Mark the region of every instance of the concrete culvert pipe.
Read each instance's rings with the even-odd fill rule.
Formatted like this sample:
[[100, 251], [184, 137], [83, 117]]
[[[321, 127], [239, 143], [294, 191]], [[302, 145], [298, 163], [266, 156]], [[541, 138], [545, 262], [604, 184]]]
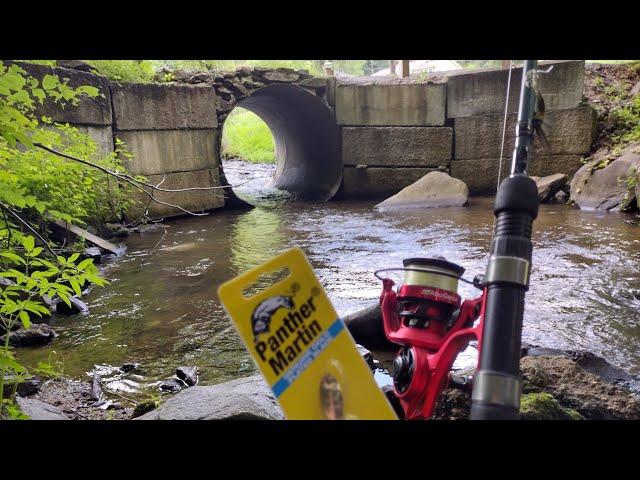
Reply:
[[342, 173], [342, 162], [338, 127], [332, 113], [326, 104], [320, 99], [297, 86], [276, 84], [263, 87], [256, 91], [249, 97], [243, 99], [236, 105], [258, 114], [269, 127], [275, 139], [277, 167], [273, 182], [274, 187], [293, 193], [298, 198], [305, 200], [327, 201], [336, 193], [340, 185]]

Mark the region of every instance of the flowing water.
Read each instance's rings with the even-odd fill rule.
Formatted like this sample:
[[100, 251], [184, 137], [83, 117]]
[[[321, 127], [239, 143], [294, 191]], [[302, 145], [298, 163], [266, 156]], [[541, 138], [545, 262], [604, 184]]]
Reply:
[[[468, 279], [484, 271], [493, 227], [492, 199], [472, 198], [469, 206], [397, 213], [378, 213], [372, 208], [375, 202], [331, 202], [319, 204], [283, 202], [278, 192], [264, 187], [273, 166], [248, 166], [234, 161], [225, 171], [232, 185], [254, 178], [236, 191], [259, 206], [249, 211], [220, 211], [207, 216], [166, 221], [155, 230], [129, 236], [127, 254], [105, 266], [104, 273], [112, 285], [92, 290], [87, 299], [91, 314], [57, 318], [52, 323], [59, 335], [48, 347], [19, 350], [20, 358], [30, 364], [50, 358], [63, 358], [65, 373], [81, 378], [92, 372], [99, 372], [110, 387], [134, 395], [156, 387], [158, 381], [171, 377], [179, 365], [198, 365], [201, 384], [212, 384], [246, 375], [255, 368], [218, 301], [215, 290], [223, 282], [292, 246], [300, 246], [307, 254], [340, 316], [371, 304], [379, 297], [380, 285], [372, 273], [377, 268], [400, 266], [404, 257], [441, 255], [465, 267]], [[640, 374], [640, 221], [637, 216], [591, 213], [560, 205], [542, 205], [534, 230], [533, 272], [525, 312], [523, 341], [550, 347], [590, 350], [632, 373]], [[125, 376], [117, 369], [125, 362], [140, 363], [139, 369]], [[474, 288], [462, 283], [459, 290], [463, 297], [478, 296]]]

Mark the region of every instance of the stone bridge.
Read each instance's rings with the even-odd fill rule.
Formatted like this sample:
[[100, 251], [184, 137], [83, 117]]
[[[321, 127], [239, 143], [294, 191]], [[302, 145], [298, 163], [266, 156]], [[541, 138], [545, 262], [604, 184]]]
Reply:
[[[94, 74], [64, 68], [21, 64], [31, 74], [38, 77], [54, 72], [74, 85], [88, 84], [98, 87], [104, 96], [97, 99], [83, 99], [78, 107], [61, 110], [45, 103], [42, 112], [58, 121], [73, 124], [93, 137], [105, 151], [113, 151], [116, 137], [123, 141], [134, 156], [124, 161], [131, 173], [145, 175], [153, 184], [165, 177], [164, 188], [204, 187], [226, 185], [220, 157], [221, 131], [225, 118], [236, 105], [258, 114], [267, 124], [275, 137], [277, 165], [273, 185], [311, 200], [388, 197], [433, 170], [441, 170], [465, 181], [473, 195], [495, 194], [508, 70], [457, 71], [416, 80], [363, 77], [312, 77], [305, 71], [241, 67], [235, 72], [173, 72], [174, 82], [153, 84], [117, 84]], [[540, 76], [539, 87], [545, 99], [549, 147], [536, 145], [531, 175], [547, 175], [560, 172], [572, 175], [581, 165], [582, 158], [589, 153], [595, 133], [595, 110], [583, 101], [584, 61], [559, 61], [550, 73]], [[229, 188], [173, 194], [158, 194], [158, 198], [196, 211], [232, 207], [237, 200]], [[522, 69], [514, 69], [512, 75], [503, 176], [509, 171]], [[149, 209], [153, 216], [174, 216], [181, 212], [158, 204]]]

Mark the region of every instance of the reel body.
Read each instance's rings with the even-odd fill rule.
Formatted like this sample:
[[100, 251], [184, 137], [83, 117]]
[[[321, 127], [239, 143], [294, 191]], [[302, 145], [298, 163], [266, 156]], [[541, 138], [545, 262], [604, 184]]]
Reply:
[[[452, 364], [459, 353], [467, 347], [470, 341], [477, 340], [479, 350], [481, 345], [484, 310], [484, 293], [478, 298], [463, 301], [457, 293], [458, 281], [465, 269], [442, 258], [411, 258], [403, 261], [405, 275], [403, 284], [395, 292], [394, 283], [390, 278], [382, 278], [383, 289], [380, 299], [385, 335], [392, 342], [401, 346], [392, 366], [394, 385], [392, 393], [400, 404], [406, 419], [427, 419], [432, 416], [440, 394], [447, 385]], [[474, 322], [479, 318], [480, 322], [474, 327]]]

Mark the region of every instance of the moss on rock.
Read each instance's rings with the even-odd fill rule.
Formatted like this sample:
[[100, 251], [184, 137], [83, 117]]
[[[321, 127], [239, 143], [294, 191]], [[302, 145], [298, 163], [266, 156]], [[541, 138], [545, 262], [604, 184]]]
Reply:
[[156, 401], [151, 400], [143, 402], [137, 404], [132, 415], [132, 419], [140, 416], [157, 408], [158, 405]]
[[520, 412], [523, 420], [580, 420], [585, 419], [578, 412], [572, 409], [562, 407], [558, 401], [551, 395], [547, 393], [529, 393], [521, 395], [521, 403]]

